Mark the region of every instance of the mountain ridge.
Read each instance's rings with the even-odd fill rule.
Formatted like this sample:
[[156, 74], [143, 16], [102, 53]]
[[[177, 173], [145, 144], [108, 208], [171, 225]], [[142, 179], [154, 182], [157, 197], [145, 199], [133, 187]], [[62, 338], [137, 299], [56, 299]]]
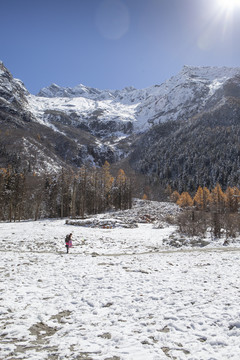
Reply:
[[[180, 118], [188, 118], [205, 109], [206, 105], [224, 85], [227, 81], [235, 76], [240, 76], [240, 68], [214, 67], [204, 67], [184, 66], [181, 72], [160, 85], [154, 85], [145, 89], [125, 88], [121, 90], [102, 90], [90, 88], [84, 86], [84, 94], [82, 90], [83, 85], [77, 86], [73, 88], [65, 88], [57, 87], [57, 93], [50, 87], [40, 91], [41, 97], [50, 97], [51, 99], [62, 94], [64, 98], [69, 98], [68, 106], [75, 107], [76, 98], [82, 98], [92, 100], [96, 102], [100, 101], [99, 108], [103, 111], [102, 117], [114, 119], [116, 114], [112, 109], [118, 107], [119, 114], [121, 119], [127, 118], [131, 120], [135, 131], [140, 131], [148, 129], [150, 125], [171, 120], [177, 120]], [[81, 89], [80, 93], [76, 90]], [[58, 107], [59, 103], [54, 106]], [[83, 111], [85, 110], [83, 105]]]
[[[167, 160], [165, 154], [178, 143], [178, 152], [190, 158], [190, 154], [186, 154], [186, 147], [190, 153], [194, 140], [189, 130], [195, 126], [201, 129], [202, 142], [209, 141], [204, 133], [209, 125], [209, 119], [218, 118], [224, 133], [228, 126], [238, 131], [239, 124], [240, 68], [184, 66], [180, 72], [162, 84], [142, 89], [127, 87], [121, 90], [101, 90], [87, 87], [81, 84], [71, 88], [66, 88], [53, 84], [34, 95], [28, 92], [21, 80], [14, 79], [8, 69], [0, 61], [0, 113], [1, 131], [11, 135], [1, 137], [0, 150], [0, 166], [5, 166], [14, 156], [21, 159], [19, 167], [27, 166], [37, 172], [56, 171], [65, 165], [73, 168], [85, 165], [100, 166], [106, 161], [123, 164], [129, 161], [133, 169], [146, 175], [157, 179], [166, 185], [166, 180], [175, 187], [184, 187], [176, 182], [176, 175], [183, 183], [187, 177], [172, 169], [169, 173], [166, 169]], [[187, 133], [189, 138], [182, 136], [182, 144], [176, 141], [178, 131]], [[198, 175], [197, 183], [208, 181], [203, 176]], [[228, 176], [229, 180], [239, 182], [239, 176]], [[233, 163], [234, 170], [238, 164], [232, 156], [228, 160]], [[167, 129], [176, 122], [176, 133]], [[213, 184], [220, 176], [215, 176], [208, 184]], [[165, 168], [163, 172], [155, 171], [158, 166]], [[211, 120], [216, 129], [219, 122]], [[11, 143], [14, 138], [16, 151]], [[207, 125], [203, 132], [202, 124]], [[140, 149], [137, 155], [135, 149]], [[226, 149], [230, 150], [226, 143]], [[216, 166], [221, 167], [220, 163]]]

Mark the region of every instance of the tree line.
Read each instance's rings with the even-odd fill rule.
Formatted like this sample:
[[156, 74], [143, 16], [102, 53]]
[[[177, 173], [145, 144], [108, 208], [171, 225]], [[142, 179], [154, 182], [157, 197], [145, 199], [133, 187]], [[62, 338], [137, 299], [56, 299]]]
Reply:
[[170, 199], [182, 208], [186, 210], [179, 215], [178, 222], [180, 232], [193, 236], [204, 235], [209, 229], [214, 238], [219, 238], [224, 234], [227, 240], [230, 237], [235, 238], [240, 231], [240, 215], [239, 211], [240, 205], [240, 190], [236, 187], [228, 187], [224, 193], [219, 183], [211, 191], [206, 187], [199, 186], [195, 194], [192, 196], [186, 191], [180, 194], [176, 191], [173, 191], [170, 196]]
[[83, 217], [87, 214], [94, 214], [103, 212], [107, 210], [114, 209], [124, 210], [132, 206], [131, 182], [122, 169], [119, 170], [116, 178], [111, 175], [109, 162], [107, 162], [100, 168], [91, 168], [83, 167], [76, 171], [64, 169], [55, 174], [37, 174], [33, 172], [26, 171], [18, 172], [11, 166], [0, 169], [0, 220], [7, 221], [18, 221], [27, 219], [31, 219], [65, 217]]

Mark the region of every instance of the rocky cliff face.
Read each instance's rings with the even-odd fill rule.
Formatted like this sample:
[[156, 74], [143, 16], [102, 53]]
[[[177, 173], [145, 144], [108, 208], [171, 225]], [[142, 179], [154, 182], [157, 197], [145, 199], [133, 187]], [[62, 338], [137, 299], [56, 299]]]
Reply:
[[[164, 83], [144, 89], [137, 89], [130, 87], [120, 90], [100, 90], [79, 85], [73, 88], [62, 88], [55, 84], [41, 90], [37, 96], [29, 94], [21, 81], [13, 78], [10, 72], [0, 62], [0, 119], [2, 133], [0, 147], [0, 165], [5, 166], [15, 155], [15, 159], [22, 167], [27, 165], [36, 171], [53, 171], [61, 166], [102, 165], [105, 161], [116, 162], [130, 159], [131, 165], [137, 170], [147, 174], [152, 174], [163, 182], [167, 179], [176, 185], [176, 178], [184, 182], [188, 172], [186, 168], [176, 171], [176, 162], [187, 164], [194, 144], [193, 134], [197, 137], [197, 128], [201, 135], [201, 145], [198, 150], [202, 153], [207, 142], [212, 143], [206, 136], [208, 128], [215, 128], [223, 126], [222, 130], [224, 134], [227, 127], [231, 127], [236, 132], [239, 126], [240, 68], [191, 67], [185, 66], [181, 72]], [[178, 157], [176, 161], [172, 158], [173, 154]], [[209, 161], [205, 161], [206, 166], [210, 167]], [[211, 136], [221, 136], [217, 132]], [[187, 167], [194, 169], [189, 163]], [[228, 161], [233, 162], [233, 156]], [[223, 152], [230, 150], [226, 147]], [[203, 177], [199, 175], [200, 182]]]
[[28, 109], [28, 102], [27, 97], [29, 94], [21, 81], [13, 78], [11, 74], [3, 64], [4, 63], [0, 62], [0, 121], [3, 123], [7, 121], [13, 122], [16, 126], [28, 121], [33, 117], [31, 112]]
[[64, 104], [63, 108], [53, 107], [49, 99], [43, 99], [39, 102], [39, 98], [29, 94], [21, 81], [13, 78], [11, 74], [4, 65], [0, 62], [0, 118], [1, 128], [0, 151], [0, 167], [5, 167], [9, 164], [13, 164], [15, 168], [28, 168], [37, 172], [56, 171], [63, 166], [70, 166], [78, 167], [84, 165], [102, 165], [105, 161], [114, 162], [121, 158], [126, 151], [126, 144], [120, 145], [121, 139], [116, 138], [116, 133], [131, 133], [131, 123], [111, 120], [103, 122], [102, 124], [97, 121], [101, 110], [94, 109], [87, 118], [75, 111], [66, 111], [69, 109], [68, 104]]

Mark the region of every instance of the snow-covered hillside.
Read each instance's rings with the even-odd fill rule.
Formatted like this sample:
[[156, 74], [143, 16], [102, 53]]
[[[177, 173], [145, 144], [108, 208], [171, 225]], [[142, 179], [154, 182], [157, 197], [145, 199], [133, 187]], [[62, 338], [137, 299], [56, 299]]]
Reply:
[[[6, 102], [6, 93], [9, 94], [8, 100], [12, 102], [14, 97], [26, 107], [26, 100], [28, 104], [27, 109], [35, 116], [37, 121], [53, 128], [51, 121], [62, 121], [62, 117], [67, 117], [69, 121], [77, 125], [84, 123], [88, 125], [95, 120], [98, 124], [98, 128], [100, 123], [127, 123], [132, 125], [121, 130], [126, 133], [146, 131], [153, 124], [173, 120], [187, 119], [201, 112], [213, 98], [217, 102], [226, 94], [224, 87], [230, 80], [240, 76], [240, 68], [214, 67], [198, 67], [184, 66], [181, 72], [160, 85], [155, 85], [145, 89], [136, 89], [132, 87], [127, 87], [121, 90], [101, 90], [87, 87], [81, 84], [73, 88], [64, 88], [54, 84], [41, 90], [37, 96], [28, 93], [21, 81], [13, 78], [1, 62], [0, 79], [1, 98]], [[119, 132], [120, 127], [116, 126], [115, 130], [109, 129], [110, 134], [105, 131], [104, 135], [110, 136], [112, 130], [122, 136]]]
[[[4, 154], [1, 166], [5, 167], [16, 154], [21, 154], [21, 162], [20, 167], [24, 168], [30, 163], [33, 170], [39, 172], [46, 168], [51, 169], [62, 167], [64, 163], [74, 167], [90, 164], [96, 166], [101, 166], [106, 160], [111, 163], [115, 163], [129, 157], [144, 138], [149, 139], [149, 131], [157, 129], [151, 125], [166, 124], [171, 121], [178, 123], [182, 120], [190, 120], [224, 105], [232, 97], [238, 100], [240, 96], [240, 68], [195, 67], [187, 66], [183, 67], [182, 71], [164, 83], [143, 89], [136, 89], [132, 87], [127, 87], [121, 90], [101, 90], [87, 87], [80, 84], [73, 88], [63, 88], [53, 84], [49, 87], [41, 90], [37, 96], [29, 94], [21, 81], [13, 78], [11, 74], [0, 61], [0, 122], [9, 136], [5, 137], [2, 145]], [[232, 116], [230, 103], [230, 109], [226, 115], [229, 120]], [[29, 146], [22, 147], [23, 140]], [[30, 156], [34, 147], [34, 156]], [[12, 143], [16, 145], [14, 150]]]
[[[96, 120], [103, 123], [112, 121], [117, 123], [136, 122], [135, 111], [136, 113], [136, 104], [127, 105], [117, 101], [113, 101], [109, 99], [105, 100], [95, 100], [84, 97], [76, 97], [72, 98], [60, 97], [53, 97], [47, 98], [30, 95], [28, 98], [29, 103], [29, 107], [34, 113], [37, 118], [45, 124], [51, 123], [50, 115], [54, 115], [53, 110], [55, 113], [54, 119], [59, 118], [59, 116], [67, 115], [77, 125], [80, 123], [85, 123], [87, 124], [93, 120]], [[105, 135], [111, 135], [109, 132]]]
[[94, 112], [98, 121], [128, 121], [133, 123], [133, 129], [136, 131], [144, 131], [152, 124], [172, 120], [187, 119], [204, 109], [206, 105], [224, 85], [228, 80], [240, 74], [240, 68], [194, 67], [188, 66], [184, 66], [181, 72], [164, 83], [160, 85], [156, 85], [145, 89], [136, 89], [132, 87], [126, 88], [122, 90], [100, 90], [86, 87], [83, 85], [79, 85], [73, 88], [63, 88], [53, 84], [49, 87], [41, 90], [38, 96], [31, 95], [29, 99], [30, 105], [39, 118], [44, 118], [44, 113], [47, 110], [55, 110], [64, 112], [70, 115], [74, 113], [79, 117], [79, 121], [90, 121]]
[[[18, 359], [23, 360], [151, 360], [175, 359], [180, 360], [239, 359], [240, 347], [239, 341], [240, 329], [239, 290], [240, 252], [239, 243], [235, 242], [229, 247], [223, 247], [221, 243], [210, 244], [204, 248], [194, 248], [172, 249], [163, 245], [163, 240], [170, 237], [175, 227], [156, 228], [152, 223], [138, 223], [138, 228], [94, 228], [66, 225], [64, 220], [42, 220], [42, 221], [14, 223], [0, 223], [0, 358], [6, 360]], [[127, 219], [130, 214], [138, 219], [140, 214], [149, 213], [153, 214], [161, 209], [161, 215], [174, 214], [177, 206], [164, 204], [138, 202], [137, 207], [129, 212], [122, 212], [122, 217]], [[73, 247], [67, 255], [64, 245], [65, 234], [73, 232]]]

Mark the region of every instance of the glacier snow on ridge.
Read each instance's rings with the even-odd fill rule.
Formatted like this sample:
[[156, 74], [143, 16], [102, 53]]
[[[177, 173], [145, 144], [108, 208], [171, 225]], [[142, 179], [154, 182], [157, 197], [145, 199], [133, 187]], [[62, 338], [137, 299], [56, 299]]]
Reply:
[[121, 90], [101, 90], [87, 87], [81, 84], [73, 88], [65, 87], [61, 87], [54, 84], [41, 90], [37, 96], [31, 95], [29, 98], [30, 105], [34, 111], [35, 115], [41, 118], [49, 111], [62, 111], [68, 114], [78, 114], [78, 122], [85, 121], [91, 121], [93, 114], [97, 121], [111, 121], [124, 122], [128, 121], [132, 123], [134, 132], [141, 132], [147, 130], [151, 124], [156, 124], [161, 122], [185, 119], [186, 120], [202, 110], [220, 88], [222, 88], [227, 81], [233, 77], [240, 74], [240, 68], [214, 67], [204, 67], [184, 66], [181, 72], [160, 85], [156, 85], [143, 89], [136, 89], [132, 87], [125, 88]]

